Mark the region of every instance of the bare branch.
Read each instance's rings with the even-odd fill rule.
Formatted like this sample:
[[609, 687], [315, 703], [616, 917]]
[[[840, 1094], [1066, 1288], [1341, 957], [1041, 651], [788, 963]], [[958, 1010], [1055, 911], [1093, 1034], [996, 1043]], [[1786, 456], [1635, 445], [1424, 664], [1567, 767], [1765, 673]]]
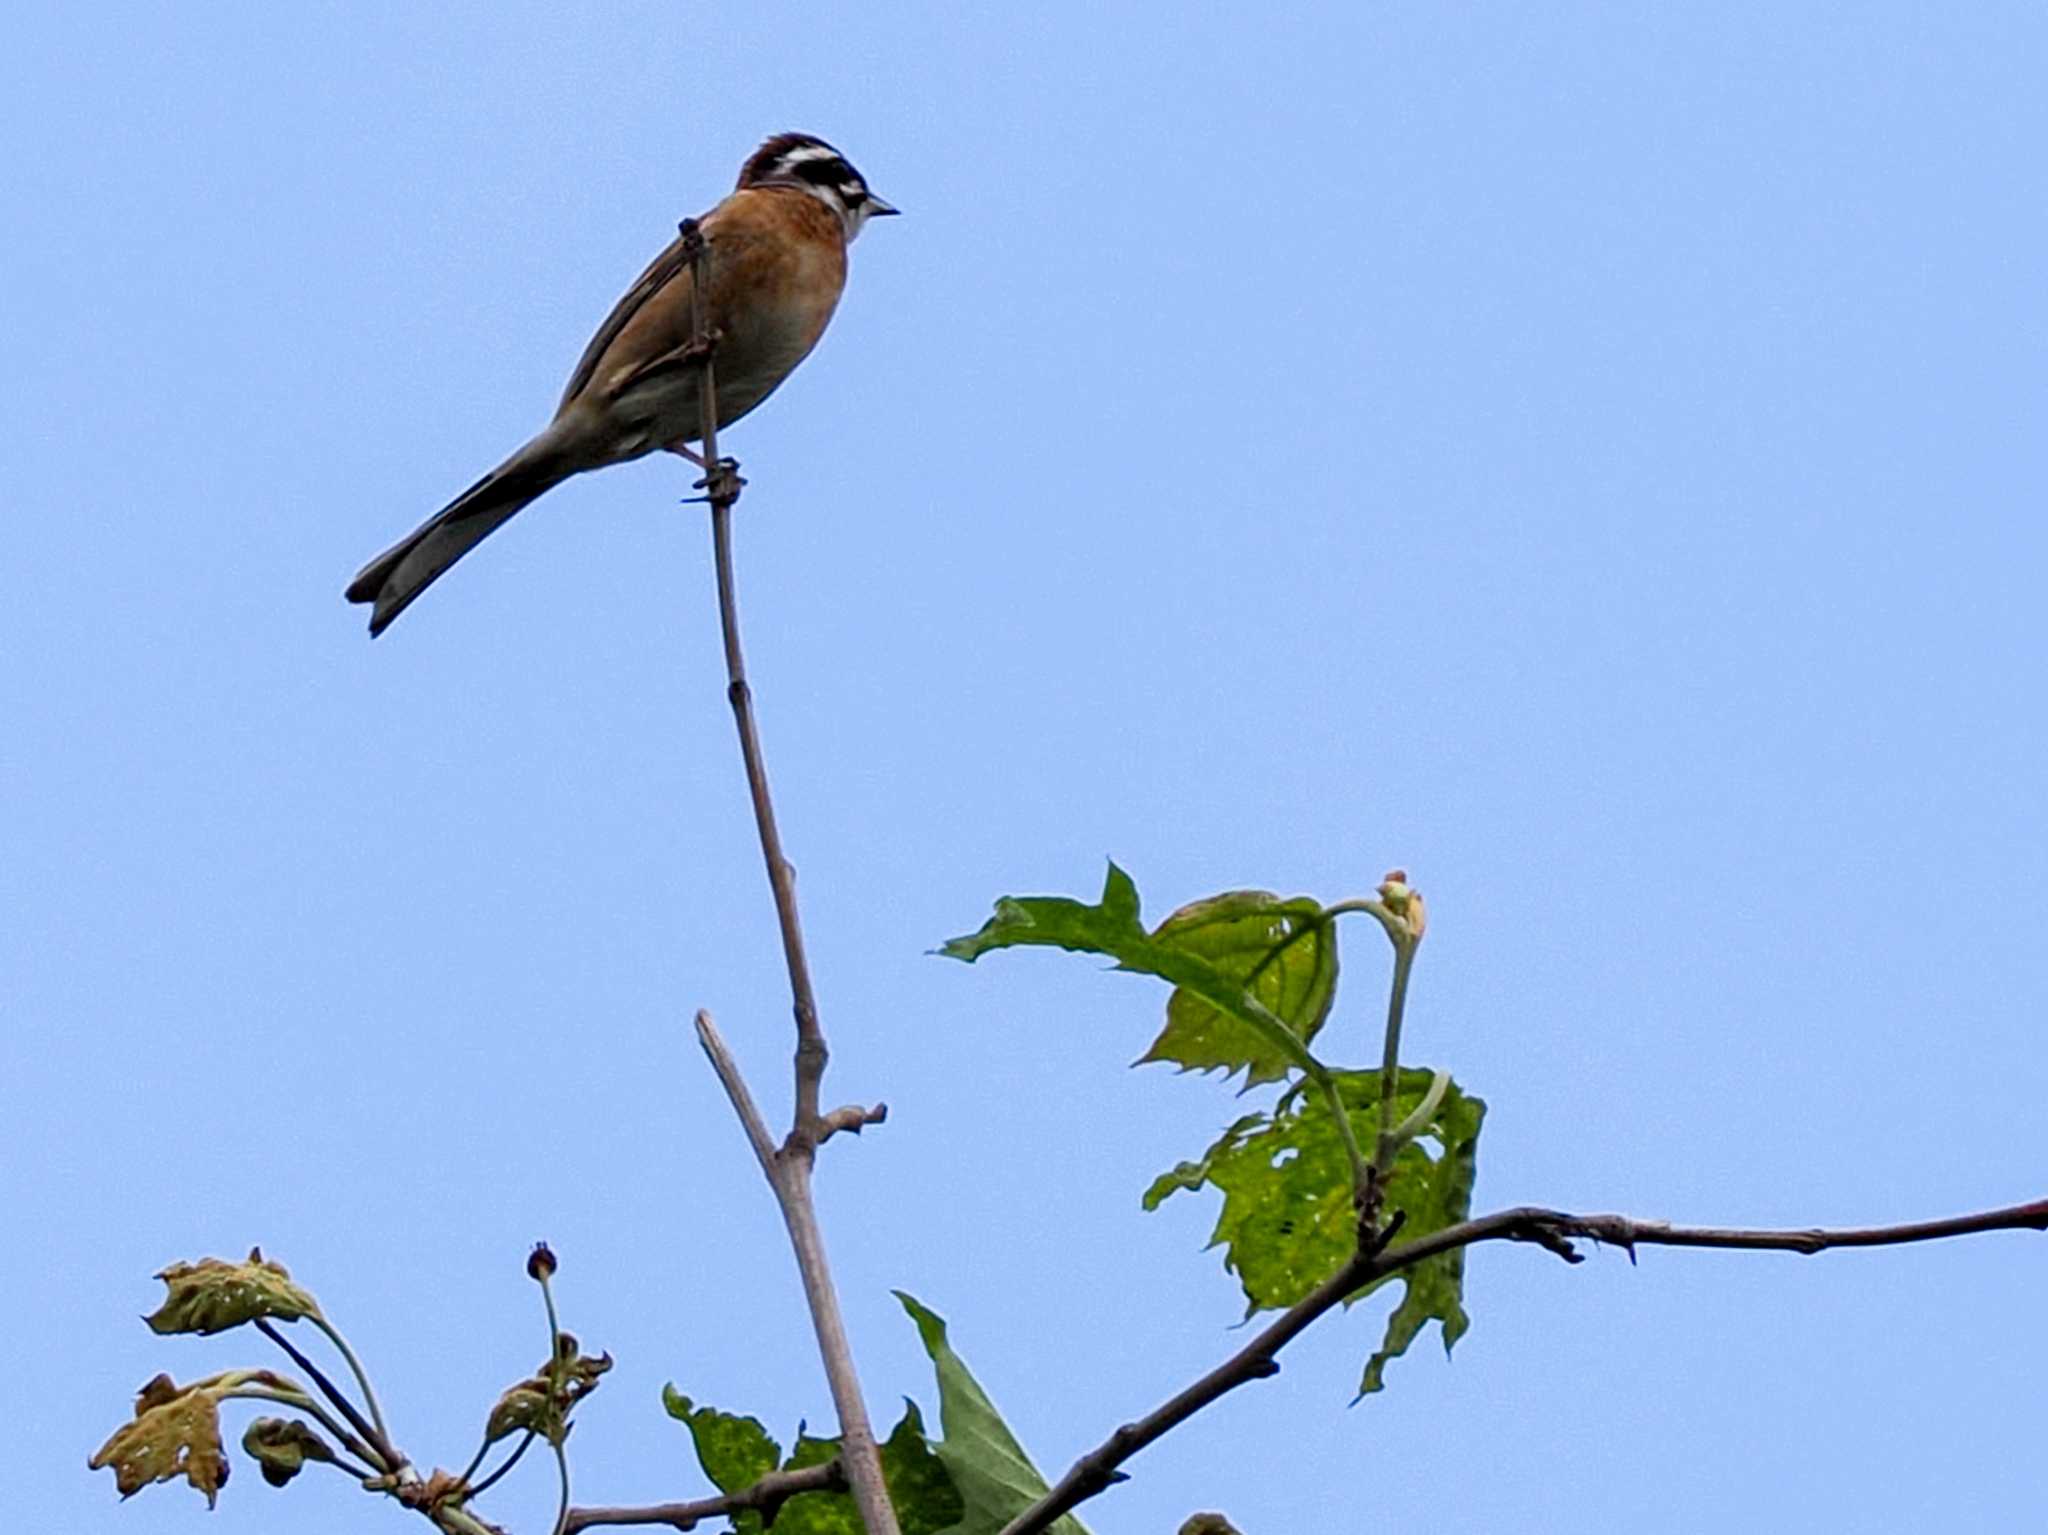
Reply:
[[591, 1507], [570, 1509], [563, 1535], [598, 1526], [634, 1526], [663, 1525], [686, 1532], [703, 1520], [755, 1509], [769, 1521], [787, 1498], [813, 1491], [844, 1491], [847, 1484], [839, 1459], [794, 1470], [773, 1472], [741, 1491], [700, 1500], [636, 1507]]
[[775, 1180], [777, 1148], [737, 1064], [708, 1011], [700, 1009], [696, 1015], [695, 1024], [700, 1044], [706, 1053], [740, 1121], [764, 1173], [772, 1184]]
[[1536, 1207], [1516, 1207], [1465, 1222], [1377, 1253], [1367, 1247], [1309, 1296], [1287, 1310], [1232, 1356], [1138, 1421], [1120, 1426], [1097, 1448], [1084, 1455], [1048, 1493], [1004, 1527], [1000, 1535], [1035, 1535], [1080, 1504], [1123, 1478], [1122, 1463], [1209, 1404], [1249, 1381], [1271, 1377], [1280, 1370], [1276, 1355], [1303, 1330], [1367, 1283], [1440, 1255], [1492, 1239], [1532, 1242], [1575, 1264], [1583, 1258], [1570, 1244], [1575, 1237], [1633, 1250], [1642, 1245], [1786, 1251], [1809, 1255], [1833, 1248], [1891, 1246], [1997, 1231], [2025, 1229], [2048, 1231], [2048, 1198], [2016, 1206], [1925, 1222], [1866, 1228], [1757, 1229], [1686, 1227], [1616, 1215], [1578, 1215]]
[[719, 337], [707, 324], [705, 297], [711, 286], [711, 251], [696, 221], [686, 219], [679, 228], [692, 269], [691, 346], [700, 367], [701, 445], [713, 537], [715, 572], [728, 685], [754, 815], [781, 936], [796, 1026], [794, 1115], [791, 1131], [779, 1149], [769, 1149], [767, 1132], [736, 1063], [704, 1013], [698, 1016], [699, 1035], [743, 1124], [781, 1208], [792, 1242], [839, 1423], [845, 1473], [867, 1535], [899, 1535], [875, 1440], [826, 1258], [810, 1184], [817, 1145], [828, 1132], [818, 1108], [828, 1052], [819, 1022], [797, 906], [794, 869], [783, 852], [744, 663], [733, 566], [731, 512], [743, 484], [736, 465], [718, 455], [715, 357]]

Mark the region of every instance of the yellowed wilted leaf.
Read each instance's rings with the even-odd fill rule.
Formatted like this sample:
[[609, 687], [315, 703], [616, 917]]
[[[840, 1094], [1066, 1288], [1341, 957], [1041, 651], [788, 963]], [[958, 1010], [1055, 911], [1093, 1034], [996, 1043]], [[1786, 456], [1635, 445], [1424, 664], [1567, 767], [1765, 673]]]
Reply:
[[[506, 1389], [488, 1416], [485, 1437], [489, 1443], [521, 1430], [552, 1435], [556, 1424], [565, 1429], [569, 1411], [599, 1383], [599, 1378], [613, 1367], [611, 1355], [583, 1356], [573, 1334], [560, 1334], [560, 1355], [530, 1378]], [[554, 1392], [560, 1412], [549, 1413], [550, 1392]]]
[[179, 1389], [168, 1375], [160, 1374], [140, 1389], [133, 1420], [116, 1431], [88, 1463], [90, 1469], [112, 1468], [124, 1499], [155, 1482], [169, 1481], [181, 1474], [214, 1505], [218, 1491], [229, 1477], [229, 1466], [221, 1445], [218, 1410], [218, 1377]]
[[166, 1284], [168, 1293], [161, 1307], [145, 1320], [159, 1334], [195, 1333], [209, 1336], [264, 1316], [288, 1320], [321, 1315], [317, 1302], [310, 1292], [293, 1283], [285, 1268], [253, 1249], [248, 1260], [238, 1263], [208, 1257], [192, 1264], [176, 1263], [155, 1276]]
[[547, 1396], [546, 1381], [536, 1378], [522, 1382], [506, 1390], [494, 1406], [487, 1420], [485, 1435], [487, 1442], [494, 1442], [520, 1430], [538, 1431], [546, 1408]]

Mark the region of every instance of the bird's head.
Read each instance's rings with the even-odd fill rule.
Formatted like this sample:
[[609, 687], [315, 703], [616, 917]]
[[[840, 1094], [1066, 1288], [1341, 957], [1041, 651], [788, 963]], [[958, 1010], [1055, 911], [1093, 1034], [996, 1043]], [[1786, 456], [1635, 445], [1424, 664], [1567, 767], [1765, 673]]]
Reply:
[[795, 187], [820, 200], [840, 218], [847, 243], [851, 243], [869, 217], [895, 214], [900, 211], [872, 193], [858, 171], [833, 146], [811, 135], [784, 132], [768, 139], [747, 161], [739, 174], [738, 189], [782, 184]]

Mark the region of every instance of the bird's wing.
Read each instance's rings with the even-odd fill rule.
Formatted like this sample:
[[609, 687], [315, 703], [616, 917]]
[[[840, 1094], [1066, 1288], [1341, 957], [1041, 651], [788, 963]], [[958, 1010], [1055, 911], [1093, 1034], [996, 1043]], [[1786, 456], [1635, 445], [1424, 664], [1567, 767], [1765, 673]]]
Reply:
[[564, 408], [587, 388], [601, 359], [626, 326], [656, 294], [676, 284], [671, 301], [686, 304], [693, 279], [683, 239], [679, 236], [652, 262], [606, 318], [588, 344], [566, 386], [559, 409]]

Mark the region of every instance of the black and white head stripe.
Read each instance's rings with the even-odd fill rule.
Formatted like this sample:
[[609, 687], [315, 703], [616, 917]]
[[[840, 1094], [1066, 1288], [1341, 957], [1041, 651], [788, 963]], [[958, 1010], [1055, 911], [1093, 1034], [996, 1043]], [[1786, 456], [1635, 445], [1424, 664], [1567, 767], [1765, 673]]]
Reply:
[[833, 146], [811, 135], [787, 132], [768, 139], [743, 166], [738, 183], [740, 189], [768, 185], [792, 185], [824, 201], [844, 222], [849, 241], [855, 236], [867, 218], [899, 211], [871, 193], [859, 172]]

